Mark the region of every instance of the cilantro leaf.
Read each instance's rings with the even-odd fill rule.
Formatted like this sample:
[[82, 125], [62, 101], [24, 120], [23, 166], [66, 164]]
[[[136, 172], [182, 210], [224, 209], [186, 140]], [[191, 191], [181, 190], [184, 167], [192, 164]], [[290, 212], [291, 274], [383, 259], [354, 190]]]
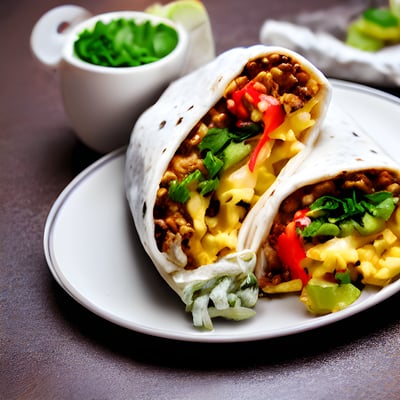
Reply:
[[213, 154], [211, 151], [208, 151], [203, 161], [205, 166], [206, 167], [209, 174], [210, 178], [214, 178], [217, 175], [224, 165], [224, 162]]
[[229, 132], [227, 128], [211, 128], [203, 138], [199, 146], [200, 151], [209, 150], [214, 154], [216, 154], [226, 146], [231, 140]]
[[395, 200], [390, 192], [384, 191], [383, 191], [363, 196], [367, 199], [361, 202], [364, 208], [373, 216], [382, 218], [386, 221], [388, 220], [393, 212], [396, 205]]
[[180, 182], [177, 180], [172, 180], [169, 185], [168, 195], [172, 200], [177, 202], [184, 203], [188, 201], [190, 197], [190, 190], [193, 185], [197, 183], [203, 179], [202, 173], [198, 170], [196, 170], [185, 178]]
[[199, 183], [198, 188], [200, 190], [200, 194], [204, 196], [210, 193], [215, 190], [218, 187], [219, 183], [219, 179], [217, 178], [213, 178], [215, 179], [211, 179], [205, 180]]
[[303, 237], [326, 236], [336, 236], [341, 232], [338, 226], [332, 223], [325, 222], [323, 219], [317, 219], [313, 221], [300, 232]]
[[326, 236], [333, 236], [342, 237], [350, 235], [355, 230], [362, 235], [367, 235], [383, 229], [382, 224], [390, 218], [396, 206], [398, 199], [393, 197], [392, 193], [385, 191], [378, 192], [371, 194], [364, 194], [353, 190], [348, 196], [341, 199], [334, 196], [327, 195], [319, 197], [310, 207], [310, 211], [306, 214], [312, 221], [309, 225], [299, 232], [303, 237]]

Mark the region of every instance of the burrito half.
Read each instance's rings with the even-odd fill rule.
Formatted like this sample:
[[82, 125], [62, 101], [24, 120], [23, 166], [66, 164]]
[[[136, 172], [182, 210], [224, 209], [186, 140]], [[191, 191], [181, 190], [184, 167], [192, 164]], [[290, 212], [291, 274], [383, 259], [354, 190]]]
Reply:
[[278, 293], [297, 292], [309, 311], [315, 314], [324, 314], [340, 310], [352, 304], [359, 296], [364, 285], [386, 286], [400, 275], [400, 166], [390, 158], [345, 113], [335, 108], [330, 108], [319, 138], [312, 152], [301, 164], [295, 173], [268, 198], [260, 200], [257, 212], [249, 216], [248, 221], [252, 227], [251, 236], [241, 238], [241, 246], [257, 252], [257, 264], [255, 272], [262, 294], [269, 295]]
[[194, 325], [212, 329], [211, 317], [218, 316], [234, 319], [243, 319], [254, 315], [253, 307], [258, 297], [257, 282], [253, 274], [255, 263], [255, 254], [247, 250], [237, 251], [238, 234], [248, 213], [261, 196], [294, 170], [315, 142], [330, 99], [331, 90], [328, 81], [313, 65], [296, 53], [281, 48], [261, 46], [238, 48], [224, 53], [207, 65], [173, 83], [155, 104], [142, 115], [135, 125], [127, 153], [126, 178], [127, 196], [138, 233], [144, 247], [161, 275], [181, 298], [193, 315]]

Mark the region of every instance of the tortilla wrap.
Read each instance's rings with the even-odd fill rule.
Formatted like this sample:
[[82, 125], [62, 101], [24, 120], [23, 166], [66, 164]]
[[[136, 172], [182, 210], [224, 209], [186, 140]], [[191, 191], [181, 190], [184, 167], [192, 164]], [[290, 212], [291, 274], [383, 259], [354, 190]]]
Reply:
[[[400, 275], [400, 208], [397, 203], [400, 192], [400, 166], [385, 153], [344, 111], [331, 106], [313, 150], [284, 184], [276, 187], [273, 195], [262, 198], [247, 216], [247, 232], [240, 232], [239, 247], [252, 250], [257, 254], [257, 265], [255, 271], [261, 290], [267, 294], [291, 292], [301, 292], [300, 298], [312, 313], [323, 314], [345, 308], [357, 299], [363, 286], [367, 284], [383, 287]], [[290, 229], [295, 224], [297, 241], [305, 253], [298, 250], [295, 243], [288, 240]], [[312, 298], [314, 290], [327, 301], [324, 306], [318, 305], [318, 299]], [[342, 299], [348, 295], [338, 294], [336, 301], [331, 294], [335, 291], [352, 292], [347, 299]], [[321, 287], [327, 286], [326, 292], [333, 297], [327, 300], [322, 293]], [[347, 274], [346, 283], [339, 280]], [[291, 260], [284, 255], [285, 250]]]
[[[193, 315], [195, 325], [212, 329], [210, 317], [219, 316], [235, 319], [243, 319], [253, 315], [258, 289], [252, 273], [255, 265], [255, 254], [245, 249], [237, 253], [237, 234], [244, 224], [247, 212], [266, 191], [270, 190], [293, 171], [310, 150], [318, 135], [320, 125], [327, 110], [331, 95], [330, 84], [320, 71], [298, 54], [282, 48], [258, 45], [247, 48], [236, 48], [222, 54], [209, 64], [172, 83], [155, 104], [144, 113], [135, 124], [128, 149], [125, 174], [127, 198], [141, 242], [161, 276], [181, 298]], [[200, 151], [198, 147], [205, 143], [204, 138], [229, 137], [219, 154], [215, 153], [214, 143]], [[174, 197], [182, 194], [182, 186], [187, 195], [186, 200], [172, 198], [171, 189], [177, 188]], [[183, 172], [179, 169], [182, 159], [189, 160], [188, 147], [194, 159], [183, 163], [188, 169]], [[251, 135], [241, 141], [230, 138], [232, 129], [236, 135]], [[217, 174], [211, 171], [216, 164], [215, 156], [223, 166]], [[266, 144], [255, 150], [263, 137]], [[198, 177], [186, 184], [186, 177], [193, 178], [193, 174]], [[256, 133], [249, 134], [249, 129], [256, 129]], [[205, 160], [209, 155], [212, 167]]]

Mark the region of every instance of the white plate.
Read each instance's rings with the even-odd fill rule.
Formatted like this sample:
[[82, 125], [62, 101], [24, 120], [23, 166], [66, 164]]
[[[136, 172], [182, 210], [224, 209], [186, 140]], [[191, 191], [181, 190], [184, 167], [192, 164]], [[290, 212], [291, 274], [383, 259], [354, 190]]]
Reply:
[[[192, 326], [191, 315], [184, 311], [184, 305], [158, 274], [139, 243], [125, 197], [123, 181], [125, 150], [120, 149], [102, 158], [81, 173], [68, 185], [55, 202], [47, 219], [44, 234], [44, 251], [50, 270], [59, 284], [78, 302], [96, 314], [118, 325], [146, 334], [185, 341], [208, 342], [234, 342], [264, 339], [293, 334], [323, 326], [353, 315], [386, 299], [400, 290], [400, 280], [382, 289], [366, 288], [357, 302], [343, 311], [319, 317], [310, 316], [296, 296], [289, 295], [271, 300], [260, 300], [256, 307], [257, 315], [248, 321], [236, 322], [218, 320], [214, 321], [214, 330], [210, 332], [199, 331]], [[350, 111], [359, 124], [369, 133], [373, 133], [389, 154], [397, 157], [400, 149], [398, 142], [398, 128], [400, 124], [400, 100], [385, 93], [362, 86], [334, 80], [333, 101]]]

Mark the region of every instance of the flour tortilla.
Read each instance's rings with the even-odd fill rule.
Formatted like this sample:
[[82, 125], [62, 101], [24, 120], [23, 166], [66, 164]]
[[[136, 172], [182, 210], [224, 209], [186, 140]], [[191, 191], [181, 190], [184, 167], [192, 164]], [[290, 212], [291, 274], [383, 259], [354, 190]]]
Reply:
[[257, 253], [257, 263], [256, 270], [262, 270], [263, 266], [262, 246], [266, 241], [275, 218], [283, 201], [290, 195], [300, 188], [327, 180], [336, 178], [345, 172], [361, 172], [371, 170], [389, 170], [400, 176], [400, 167], [345, 111], [336, 106], [331, 105], [322, 126], [320, 134], [312, 150], [297, 168], [295, 172], [281, 185], [276, 187], [273, 193], [267, 193], [248, 214], [245, 229], [240, 231], [238, 249], [247, 248]]
[[[331, 94], [330, 84], [320, 71], [304, 58], [294, 52], [278, 47], [258, 45], [247, 48], [236, 48], [222, 54], [210, 63], [171, 84], [155, 104], [140, 117], [133, 130], [127, 152], [125, 178], [126, 192], [133, 218], [142, 244], [162, 277], [178, 295], [182, 297], [185, 286], [194, 281], [210, 279], [223, 273], [230, 274], [237, 274], [244, 270], [254, 268], [255, 260], [251, 252], [244, 248], [238, 253], [232, 254], [226, 259], [220, 260], [214, 264], [202, 266], [193, 271], [187, 271], [176, 265], [167, 258], [166, 254], [159, 251], [155, 238], [155, 228], [153, 218], [153, 210], [160, 181], [171, 159], [182, 142], [197, 123], [222, 96], [227, 85], [240, 74], [248, 61], [272, 53], [280, 53], [296, 59], [317, 81], [321, 85], [319, 115], [314, 126], [310, 128], [305, 143], [305, 149], [292, 159], [282, 171], [281, 176], [290, 175], [292, 171], [310, 149], [318, 136], [320, 124], [327, 110]], [[274, 185], [278, 185], [282, 179], [279, 177]], [[243, 265], [242, 259], [248, 260]]]

